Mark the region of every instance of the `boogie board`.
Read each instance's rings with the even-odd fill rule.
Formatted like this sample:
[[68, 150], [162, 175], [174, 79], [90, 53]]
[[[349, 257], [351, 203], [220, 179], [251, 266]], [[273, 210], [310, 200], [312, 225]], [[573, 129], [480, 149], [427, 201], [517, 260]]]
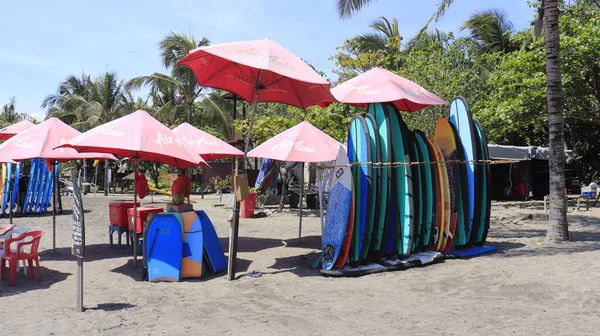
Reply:
[[393, 188], [396, 192], [394, 196], [396, 209], [398, 209], [399, 220], [397, 222], [398, 228], [396, 238], [396, 253], [402, 257], [408, 257], [412, 250], [413, 231], [414, 229], [412, 178], [410, 166], [406, 165], [411, 161], [408, 151], [406, 149], [409, 143], [407, 128], [404, 124], [396, 107], [392, 104], [387, 103], [383, 107], [386, 109], [390, 124], [392, 146], [393, 162], [401, 163], [394, 166], [394, 174], [395, 184]]
[[227, 269], [227, 260], [214, 227], [209, 217], [202, 209], [196, 212], [200, 221], [202, 228], [204, 251], [205, 260], [207, 260], [211, 270], [215, 273]]
[[[350, 209], [348, 219], [347, 227], [344, 236], [341, 248], [338, 256], [334, 264], [333, 269], [339, 270], [343, 268], [348, 260], [353, 233], [355, 205], [354, 198], [354, 193], [352, 189], [351, 191], [351, 196]], [[351, 183], [351, 189], [354, 188]]]
[[390, 238], [388, 234], [389, 228], [394, 226], [396, 217], [391, 218], [388, 210], [392, 208], [389, 195], [392, 185], [392, 169], [389, 164], [392, 158], [389, 122], [386, 112], [381, 104], [371, 104], [368, 111], [375, 119], [377, 127], [377, 132], [380, 141], [378, 146], [381, 156], [380, 162], [386, 164], [378, 170], [378, 177], [381, 182], [378, 196], [379, 200], [379, 211], [376, 235], [372, 249], [374, 258], [379, 259], [385, 255], [385, 248], [387, 240], [395, 241], [394, 237]]
[[460, 188], [459, 169], [457, 148], [452, 129], [450, 124], [445, 118], [439, 118], [436, 125], [435, 132], [435, 140], [441, 151], [444, 158], [448, 180], [450, 208], [450, 225], [446, 231], [446, 241], [442, 247], [442, 251], [449, 251], [453, 244], [454, 236], [458, 230], [459, 245], [463, 245], [466, 241], [466, 233], [464, 223], [457, 223], [458, 219], [458, 188]]
[[467, 241], [471, 242], [473, 237], [477, 234], [472, 236], [472, 232], [477, 232], [479, 223], [475, 216], [479, 214], [474, 210], [479, 208], [478, 204], [479, 202], [478, 197], [476, 197], [475, 166], [474, 160], [477, 160], [477, 151], [475, 145], [475, 130], [470, 110], [464, 98], [458, 97], [451, 100], [450, 107], [449, 120], [456, 128], [462, 143], [466, 160], [469, 161], [466, 165], [468, 188], [468, 197], [469, 211], [466, 219], [467, 225]]
[[348, 220], [350, 212], [352, 197], [352, 173], [348, 163], [348, 157], [343, 147], [340, 146], [335, 164], [334, 172], [332, 175], [331, 187], [329, 193], [327, 212], [322, 239], [322, 249], [323, 253], [322, 262], [322, 268], [328, 270], [332, 268], [339, 255], [348, 227]]
[[180, 280], [183, 251], [182, 217], [177, 213], [160, 213], [155, 215], [147, 227], [144, 241], [146, 254], [145, 258], [148, 270], [148, 280], [152, 282], [167, 281], [178, 281]]
[[188, 278], [201, 277], [202, 273], [203, 249], [203, 235], [202, 226], [197, 214], [193, 211], [180, 213], [183, 224], [183, 251], [181, 265], [180, 278]]
[[[478, 229], [477, 236], [474, 242], [475, 245], [480, 246], [484, 244], [486, 240], [490, 223], [491, 201], [491, 170], [489, 162], [486, 162], [481, 165], [482, 176], [481, 180], [481, 191], [482, 199], [481, 206], [480, 225]], [[487, 142], [487, 137], [484, 129], [480, 122], [476, 119], [473, 120], [476, 127], [478, 144], [480, 158], [484, 160], [489, 160], [489, 154]]]

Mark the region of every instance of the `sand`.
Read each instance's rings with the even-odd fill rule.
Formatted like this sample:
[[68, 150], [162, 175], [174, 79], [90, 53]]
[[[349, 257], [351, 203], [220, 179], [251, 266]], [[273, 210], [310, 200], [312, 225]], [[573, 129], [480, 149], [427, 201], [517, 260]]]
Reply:
[[[596, 335], [600, 329], [600, 261], [599, 208], [569, 212], [572, 242], [555, 246], [541, 245], [547, 226], [541, 204], [497, 203], [493, 205], [490, 241], [499, 247], [499, 252], [467, 260], [450, 260], [420, 268], [369, 275], [357, 278], [326, 278], [309, 267], [319, 253], [320, 229], [318, 213], [311, 213], [304, 219], [302, 244], [298, 243], [298, 212], [289, 210], [266, 218], [241, 220], [237, 274], [237, 281], [226, 281], [224, 273], [176, 283], [149, 283], [140, 281], [141, 269], [133, 269], [129, 250], [107, 247], [108, 201], [128, 198], [122, 195], [108, 197], [88, 195], [84, 197], [87, 249], [84, 272], [84, 313], [75, 312], [75, 260], [70, 254], [70, 214], [59, 216], [57, 223], [57, 251], [52, 253], [51, 216], [15, 218], [16, 225], [47, 231], [41, 243], [43, 280], [39, 282], [19, 274], [15, 288], [4, 279], [0, 292], [0, 335], [347, 335], [549, 335]], [[214, 194], [195, 204], [195, 208], [206, 210], [215, 225], [226, 251], [229, 232], [228, 210], [211, 206], [219, 200]], [[255, 270], [262, 272], [262, 277], [255, 278], [244, 275]], [[71, 199], [64, 197], [65, 210], [70, 207]], [[155, 196], [156, 206], [163, 199]], [[530, 213], [534, 219], [522, 219]]]

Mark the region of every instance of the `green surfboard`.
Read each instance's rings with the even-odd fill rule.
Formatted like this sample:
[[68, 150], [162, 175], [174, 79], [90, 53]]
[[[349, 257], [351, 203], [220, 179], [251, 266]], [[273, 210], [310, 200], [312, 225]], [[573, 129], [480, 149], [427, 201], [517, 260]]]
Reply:
[[[423, 206], [424, 214], [421, 236], [421, 247], [426, 250], [430, 242], [435, 210], [434, 199], [433, 171], [434, 165], [430, 164], [421, 164], [423, 177], [421, 185], [421, 188], [424, 192], [425, 205]], [[430, 157], [430, 151], [425, 134], [419, 130], [415, 130], [414, 133], [422, 155], [421, 162], [431, 162], [436, 160]]]

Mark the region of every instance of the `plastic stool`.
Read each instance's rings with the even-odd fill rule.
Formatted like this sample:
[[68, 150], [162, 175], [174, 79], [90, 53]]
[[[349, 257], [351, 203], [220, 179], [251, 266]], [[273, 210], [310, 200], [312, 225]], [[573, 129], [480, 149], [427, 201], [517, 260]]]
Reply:
[[128, 232], [128, 228], [123, 226], [109, 226], [109, 238], [110, 246], [113, 247], [113, 234], [115, 231], [118, 235], [118, 245], [119, 249], [121, 247], [122, 235], [124, 232], [126, 235], [126, 243], [128, 247], [129, 245]]

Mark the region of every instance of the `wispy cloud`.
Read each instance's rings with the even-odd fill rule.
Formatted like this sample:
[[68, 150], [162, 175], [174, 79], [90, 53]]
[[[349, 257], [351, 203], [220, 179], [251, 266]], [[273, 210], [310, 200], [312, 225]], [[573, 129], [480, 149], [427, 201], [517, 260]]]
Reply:
[[60, 67], [60, 64], [51, 62], [38, 57], [26, 54], [16, 53], [0, 53], [0, 63], [15, 64], [25, 65], [29, 66], [48, 67], [56, 68]]

